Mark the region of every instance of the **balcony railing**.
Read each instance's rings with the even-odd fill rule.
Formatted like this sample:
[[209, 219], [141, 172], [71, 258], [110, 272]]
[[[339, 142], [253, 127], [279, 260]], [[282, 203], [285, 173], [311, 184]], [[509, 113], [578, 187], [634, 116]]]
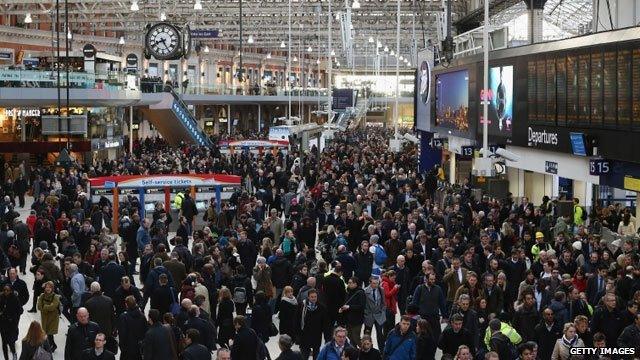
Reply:
[[[58, 85], [58, 72], [54, 70], [30, 70], [20, 69], [0, 68], [0, 87], [45, 88], [56, 88]], [[127, 75], [121, 72], [94, 73], [78, 72], [70, 72], [68, 77], [69, 79], [69, 88], [76, 89], [104, 89], [121, 90], [127, 88]], [[67, 73], [61, 69], [59, 74], [60, 78], [60, 87], [67, 88]]]

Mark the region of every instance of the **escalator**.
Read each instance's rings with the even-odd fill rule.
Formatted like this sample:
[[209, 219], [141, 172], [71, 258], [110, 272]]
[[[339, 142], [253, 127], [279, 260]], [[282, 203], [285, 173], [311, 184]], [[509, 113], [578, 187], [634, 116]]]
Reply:
[[178, 145], [182, 142], [189, 144], [211, 147], [213, 145], [210, 139], [198, 125], [197, 121], [179, 95], [172, 90], [168, 92], [161, 93], [161, 101], [155, 104], [149, 105], [148, 109], [143, 110], [147, 118], [158, 130], [165, 140], [173, 145]]

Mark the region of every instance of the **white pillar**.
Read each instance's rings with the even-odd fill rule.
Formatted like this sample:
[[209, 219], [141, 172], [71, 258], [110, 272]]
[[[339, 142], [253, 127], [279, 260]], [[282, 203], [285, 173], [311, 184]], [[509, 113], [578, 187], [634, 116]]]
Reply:
[[456, 183], [456, 160], [455, 153], [451, 152], [451, 154], [449, 164], [449, 181], [452, 185]]
[[559, 197], [559, 176], [557, 175], [553, 175], [553, 180], [551, 197]]
[[544, 13], [543, 9], [539, 9], [533, 8], [535, 9], [529, 9], [528, 15], [529, 27], [529, 39], [530, 43], [538, 43], [543, 41], [543, 29]]

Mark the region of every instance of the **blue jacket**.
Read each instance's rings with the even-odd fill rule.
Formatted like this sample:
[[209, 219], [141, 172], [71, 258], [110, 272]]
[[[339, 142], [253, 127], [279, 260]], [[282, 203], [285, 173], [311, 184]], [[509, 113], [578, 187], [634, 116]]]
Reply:
[[[393, 360], [416, 360], [416, 337], [415, 333], [411, 331], [403, 337], [397, 328], [390, 332], [387, 338], [384, 349], [384, 359]], [[402, 341], [405, 336], [406, 340]]]
[[[318, 355], [317, 360], [341, 360], [341, 354], [337, 353], [335, 343], [336, 342], [332, 340], [324, 345], [321, 349]], [[345, 342], [345, 344], [344, 348], [347, 348], [352, 346], [347, 342]]]
[[145, 245], [149, 244], [151, 240], [148, 229], [146, 229], [142, 226], [141, 225], [137, 231], [136, 238], [137, 246], [140, 251], [144, 250]]

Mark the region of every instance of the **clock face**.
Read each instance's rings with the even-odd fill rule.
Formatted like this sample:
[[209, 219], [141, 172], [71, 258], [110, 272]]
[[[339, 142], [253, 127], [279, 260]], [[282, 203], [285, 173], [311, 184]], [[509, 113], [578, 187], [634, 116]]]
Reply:
[[190, 27], [187, 25], [182, 29], [183, 33], [183, 54], [184, 58], [188, 58], [190, 54], [192, 44], [191, 41], [191, 34]]
[[146, 40], [146, 46], [152, 56], [159, 60], [173, 59], [178, 56], [181, 48], [181, 41], [179, 32], [174, 26], [167, 23], [158, 23], [150, 28], [147, 33]]

